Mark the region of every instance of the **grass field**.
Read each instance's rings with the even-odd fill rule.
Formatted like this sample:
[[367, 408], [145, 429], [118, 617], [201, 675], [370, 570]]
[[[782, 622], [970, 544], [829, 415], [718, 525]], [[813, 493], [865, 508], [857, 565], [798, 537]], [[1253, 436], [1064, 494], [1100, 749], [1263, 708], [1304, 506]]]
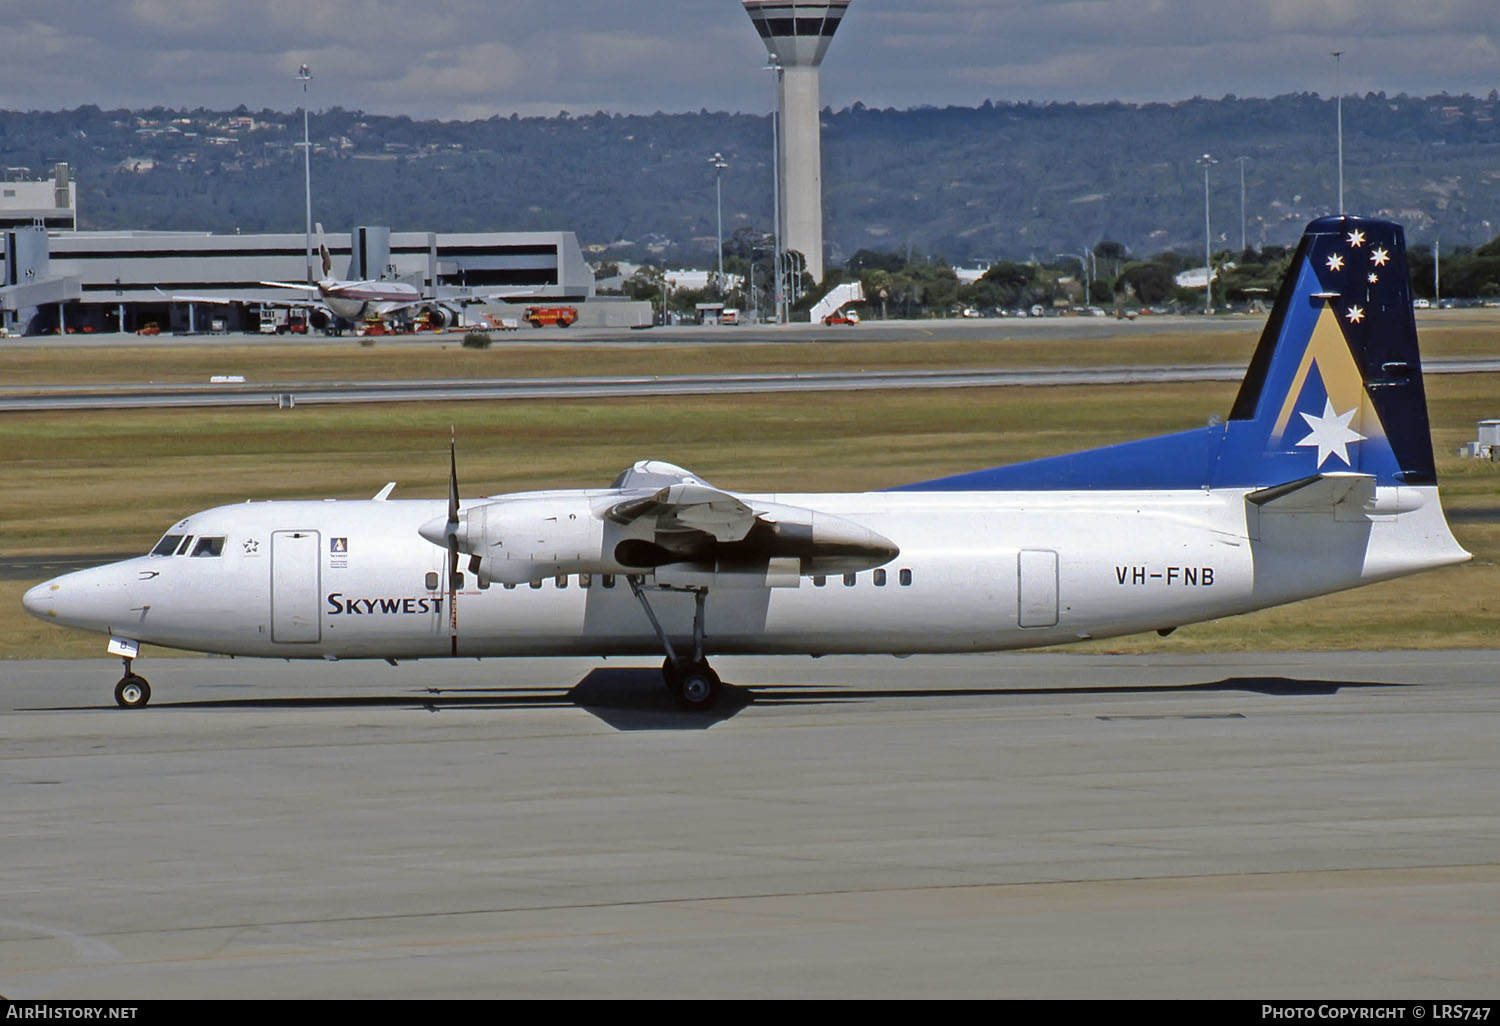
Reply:
[[[938, 390], [597, 401], [410, 403], [334, 408], [111, 411], [0, 416], [7, 485], [0, 493], [0, 551], [7, 555], [145, 551], [173, 521], [196, 509], [253, 498], [368, 498], [388, 480], [399, 481], [396, 497], [445, 495], [450, 424], [458, 436], [460, 477], [466, 496], [542, 487], [601, 486], [638, 458], [669, 459], [730, 490], [863, 490], [1198, 426], [1228, 409], [1237, 386], [1224, 383]], [[1091, 643], [1099, 651], [1410, 647], [1496, 647], [1500, 615], [1500, 522], [1460, 519], [1454, 533], [1477, 558], [1463, 566], [1236, 619], [1184, 628], [1173, 635]], [[1500, 375], [1444, 375], [1426, 381], [1440, 473], [1449, 510], [1500, 510], [1500, 466], [1453, 456], [1480, 418], [1500, 415]], [[782, 355], [776, 369], [803, 369], [833, 353], [860, 352], [869, 366], [992, 365], [1033, 352], [989, 343], [891, 344], [868, 347], [769, 346]], [[18, 598], [29, 582], [0, 582], [0, 658], [100, 654], [103, 640], [47, 627], [22, 613]], [[299, 364], [296, 348], [276, 350], [277, 373], [304, 380], [328, 371], [348, 352], [364, 360], [381, 349], [314, 350]], [[56, 367], [59, 353], [37, 350], [0, 355], [0, 372], [8, 383], [13, 359], [24, 354], [37, 383], [76, 379]], [[587, 373], [625, 373], [603, 359], [640, 359], [634, 348], [580, 352], [546, 347], [547, 361], [587, 360]], [[1255, 339], [1220, 338], [1210, 343], [1173, 339], [1163, 345], [1217, 346], [1205, 363], [1246, 359]], [[1111, 342], [1104, 363], [1169, 362], [1158, 352]], [[391, 376], [458, 375], [457, 370], [411, 369], [409, 353], [392, 350]], [[929, 345], [943, 346], [932, 362], [911, 355]], [[109, 380], [146, 379], [116, 365]], [[374, 377], [363, 362], [341, 375]], [[1477, 346], [1484, 340], [1464, 337], [1452, 346]], [[488, 359], [494, 352], [440, 354]], [[476, 374], [519, 374], [513, 367]], [[672, 347], [673, 364], [687, 347]], [[767, 358], [747, 351], [734, 359]]]
[[[1245, 320], [1242, 331], [1165, 332], [1146, 322], [1120, 324], [1119, 334], [1106, 338], [1026, 337], [962, 342], [938, 337], [903, 342], [862, 342], [845, 335], [817, 343], [715, 344], [538, 344], [504, 335], [488, 350], [463, 349], [457, 335], [365, 346], [349, 339], [315, 341], [304, 344], [225, 346], [180, 341], [151, 345], [117, 345], [60, 349], [0, 347], [0, 390], [23, 393], [28, 387], [66, 383], [77, 385], [125, 382], [206, 383], [212, 375], [242, 375], [251, 383], [282, 383], [345, 380], [586, 376], [703, 373], [794, 372], [869, 369], [1166, 365], [1246, 364], [1259, 334], [1259, 322]], [[1469, 319], [1423, 329], [1423, 353], [1430, 357], [1500, 355], [1500, 317], [1493, 311], [1458, 311]]]

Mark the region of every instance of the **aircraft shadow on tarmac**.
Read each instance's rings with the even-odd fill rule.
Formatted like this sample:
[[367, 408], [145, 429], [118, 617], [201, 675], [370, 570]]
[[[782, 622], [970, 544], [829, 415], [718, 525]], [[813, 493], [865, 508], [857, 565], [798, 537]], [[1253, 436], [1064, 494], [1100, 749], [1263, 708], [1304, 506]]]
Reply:
[[839, 705], [897, 699], [931, 700], [1052, 696], [1209, 694], [1238, 692], [1283, 697], [1332, 695], [1344, 690], [1415, 686], [1403, 683], [1367, 681], [1342, 681], [1251, 676], [1230, 677], [1214, 682], [1182, 684], [1098, 685], [1075, 684], [1044, 687], [963, 687], [866, 690], [821, 684], [722, 685], [720, 701], [710, 712], [678, 709], [654, 668], [617, 667], [592, 670], [570, 688], [513, 684], [500, 688], [489, 686], [429, 688], [419, 695], [244, 698], [157, 703], [153, 708], [196, 709], [287, 709], [406, 708], [434, 712], [463, 709], [538, 709], [577, 706], [619, 731], [702, 730], [733, 717], [749, 705], [774, 706]]

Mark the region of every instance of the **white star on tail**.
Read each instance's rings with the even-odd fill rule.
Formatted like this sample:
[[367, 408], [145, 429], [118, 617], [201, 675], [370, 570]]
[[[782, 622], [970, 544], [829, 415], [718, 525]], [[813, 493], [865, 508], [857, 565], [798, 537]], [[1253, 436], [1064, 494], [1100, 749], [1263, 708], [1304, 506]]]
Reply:
[[1361, 435], [1348, 426], [1357, 411], [1357, 407], [1343, 414], [1336, 414], [1330, 399], [1325, 398], [1325, 410], [1321, 417], [1305, 413], [1300, 414], [1312, 430], [1310, 434], [1295, 444], [1299, 446], [1316, 446], [1318, 450], [1317, 466], [1319, 470], [1331, 455], [1336, 455], [1348, 466], [1352, 466], [1347, 449], [1348, 444], [1365, 440], [1366, 436]]
[[1338, 254], [1332, 254], [1327, 261], [1328, 270], [1335, 271], [1341, 270], [1343, 266], [1343, 257]]
[[1352, 323], [1361, 323], [1365, 315], [1363, 309], [1357, 306], [1352, 306], [1346, 313], [1347, 320]]
[[1377, 266], [1383, 266], [1389, 261], [1389, 253], [1383, 248], [1376, 248], [1371, 255], [1371, 262]]
[[1347, 240], [1348, 244], [1354, 247], [1362, 245], [1365, 239], [1364, 233], [1360, 230], [1356, 230], [1348, 235]]

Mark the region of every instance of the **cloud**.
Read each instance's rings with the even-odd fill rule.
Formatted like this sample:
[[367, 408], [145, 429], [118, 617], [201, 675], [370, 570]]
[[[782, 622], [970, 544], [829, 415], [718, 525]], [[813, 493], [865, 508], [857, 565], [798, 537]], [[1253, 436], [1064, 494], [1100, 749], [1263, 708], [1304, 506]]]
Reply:
[[[55, 109], [80, 105], [297, 108], [302, 100], [294, 69], [304, 61], [313, 67], [312, 103], [423, 117], [449, 118], [601, 109], [623, 113], [712, 109], [764, 112], [772, 101], [762, 45], [736, 0], [568, 0], [451, 0], [441, 5], [398, 0], [132, 0], [109, 5], [83, 0], [0, 0], [0, 52], [9, 73], [0, 85], [0, 104], [10, 108]], [[1232, 7], [1172, 0], [854, 0], [824, 63], [823, 101], [832, 106], [976, 105], [986, 99], [1057, 100], [1173, 100], [1199, 95], [1255, 95], [1334, 90], [1330, 50], [1343, 49], [1343, 83], [1348, 91], [1487, 93], [1494, 86], [1500, 45], [1489, 0], [1244, 0]]]

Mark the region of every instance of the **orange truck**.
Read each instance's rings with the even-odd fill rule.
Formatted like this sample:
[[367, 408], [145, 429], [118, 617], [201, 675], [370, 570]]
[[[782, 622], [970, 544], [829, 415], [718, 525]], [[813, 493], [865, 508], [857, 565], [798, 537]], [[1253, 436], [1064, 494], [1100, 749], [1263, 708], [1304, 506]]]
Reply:
[[550, 307], [532, 306], [525, 309], [524, 319], [532, 326], [538, 328], [545, 326], [567, 327], [577, 321], [578, 313], [575, 307], [567, 306], [560, 306]]

